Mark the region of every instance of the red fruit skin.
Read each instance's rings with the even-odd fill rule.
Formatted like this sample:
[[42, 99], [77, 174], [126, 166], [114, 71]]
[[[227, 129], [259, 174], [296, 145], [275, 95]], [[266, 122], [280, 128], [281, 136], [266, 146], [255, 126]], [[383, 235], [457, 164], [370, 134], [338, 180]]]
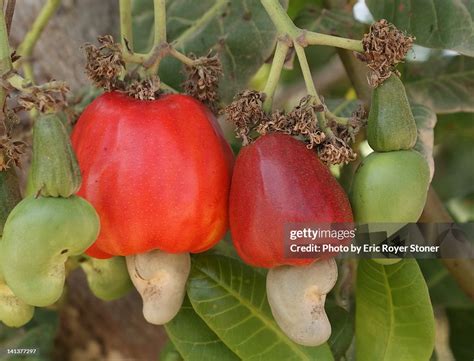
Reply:
[[219, 241], [228, 228], [228, 198], [233, 160], [232, 151], [223, 138], [214, 116], [206, 107], [191, 97], [184, 95], [168, 95], [152, 101], [137, 100], [117, 92], [108, 92], [98, 97], [83, 112], [72, 133], [72, 143], [82, 172], [83, 182], [78, 194], [92, 203], [100, 216], [101, 231], [97, 240], [87, 252], [91, 257], [105, 258], [115, 255], [128, 255], [142, 253], [157, 249], [172, 253], [205, 251]]
[[[230, 226], [233, 242], [241, 258], [248, 264], [259, 267], [270, 268], [281, 265], [306, 265], [313, 262], [314, 258], [295, 259], [285, 258], [284, 251], [285, 223], [352, 223], [353, 219], [351, 207], [345, 192], [314, 152], [307, 149], [303, 143], [287, 135], [275, 133], [262, 136], [254, 143], [242, 149], [237, 158], [232, 179], [230, 198]], [[325, 254], [320, 258], [333, 257], [335, 254]]]

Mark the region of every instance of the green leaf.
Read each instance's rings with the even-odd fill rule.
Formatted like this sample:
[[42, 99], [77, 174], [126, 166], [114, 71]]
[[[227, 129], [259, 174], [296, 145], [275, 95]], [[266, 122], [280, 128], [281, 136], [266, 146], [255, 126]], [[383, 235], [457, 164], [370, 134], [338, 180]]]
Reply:
[[406, 259], [394, 265], [388, 266], [382, 266], [371, 260], [362, 259], [359, 263], [357, 274], [356, 299], [356, 354], [358, 360], [371, 361], [401, 361], [428, 360], [433, 352], [434, 344], [434, 318], [427, 287], [417, 263], [414, 259]]
[[450, 275], [448, 271], [438, 259], [420, 259], [418, 262], [425, 278], [433, 305], [448, 307], [465, 308], [470, 308], [474, 307], [474, 302], [469, 299]]
[[474, 112], [474, 103], [471, 96], [474, 92], [474, 59], [460, 56], [446, 56], [444, 57], [434, 57], [425, 62], [415, 62], [407, 63], [405, 67], [404, 80], [408, 96], [413, 103], [423, 104], [437, 113]]
[[166, 332], [185, 361], [199, 361], [203, 360], [210, 361], [214, 360], [218, 361], [233, 360], [240, 360], [232, 351], [231, 352], [219, 338], [194, 311], [187, 297], [180, 311], [171, 322], [165, 325]]
[[330, 337], [328, 343], [333, 353], [335, 359], [338, 360], [344, 356], [352, 341], [354, 334], [354, 324], [353, 315], [351, 314], [341, 307], [327, 300], [326, 303], [326, 311], [331, 324], [332, 332]]
[[407, 32], [415, 36], [417, 44], [431, 48], [446, 49], [454, 50], [466, 55], [474, 56], [474, 2], [461, 0], [371, 0], [366, 0], [367, 5], [376, 20], [384, 18], [395, 24], [398, 28]]
[[237, 260], [221, 256], [196, 256], [193, 261], [193, 265], [188, 283], [188, 295], [195, 310], [198, 314], [229, 348], [243, 360], [316, 360], [320, 361], [333, 360], [332, 354], [327, 344], [311, 348], [298, 345], [289, 340], [274, 321], [271, 312], [266, 296], [265, 277], [259, 272]]
[[174, 344], [170, 341], [168, 341], [165, 345], [161, 351], [159, 355], [159, 360], [162, 361], [183, 361], [183, 359], [177, 350]]
[[365, 31], [365, 25], [356, 21], [351, 12], [335, 9], [328, 10], [314, 5], [306, 8], [295, 20], [296, 25], [307, 30], [333, 35], [357, 39], [357, 38], [361, 38]]
[[474, 332], [474, 310], [467, 310], [447, 309], [447, 315], [449, 320], [450, 336], [450, 346], [456, 361], [470, 361], [474, 360], [474, 349], [472, 339]]
[[[266, 59], [270, 57], [274, 48], [277, 34], [275, 28], [259, 0], [204, 0], [200, 1], [184, 0], [175, 0], [167, 3], [167, 31], [168, 41], [172, 42], [174, 46], [184, 53], [193, 53], [199, 56], [207, 54], [210, 48], [217, 52], [222, 62], [224, 73], [219, 85], [219, 93], [224, 101], [230, 101], [236, 93], [244, 88]], [[134, 27], [137, 34], [136, 47], [141, 50], [147, 49], [150, 45], [152, 40], [153, 6], [149, 0], [139, 0], [134, 5], [134, 13], [137, 19]], [[161, 62], [159, 75], [164, 82], [178, 89], [184, 79], [181, 64], [174, 59], [166, 58]], [[286, 7], [289, 0], [281, 0], [282, 4]]]
[[417, 126], [417, 140], [414, 149], [422, 155], [428, 163], [430, 171], [430, 180], [433, 177], [435, 169], [433, 154], [434, 140], [434, 130], [437, 120], [436, 114], [429, 108], [418, 104], [410, 106]]
[[315, 5], [322, 6], [322, 0], [293, 0], [289, 2], [289, 3], [287, 12], [290, 18], [294, 20], [306, 6], [311, 5]]

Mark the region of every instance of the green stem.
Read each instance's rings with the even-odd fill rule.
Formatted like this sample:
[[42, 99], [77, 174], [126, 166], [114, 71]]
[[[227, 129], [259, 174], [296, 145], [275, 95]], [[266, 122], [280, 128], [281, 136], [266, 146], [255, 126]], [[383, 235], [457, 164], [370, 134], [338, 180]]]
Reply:
[[165, 0], [153, 0], [154, 6], [154, 47], [158, 46], [161, 44], [166, 42], [166, 4]]
[[[308, 95], [313, 97], [316, 104], [321, 106], [322, 102], [315, 88], [310, 69], [305, 53], [304, 48], [295, 42], [294, 46], [299, 61]], [[317, 112], [316, 115], [320, 128], [324, 131], [329, 138], [335, 137], [332, 131], [327, 125], [327, 120], [324, 112]]]
[[123, 47], [122, 50], [122, 57], [125, 62], [129, 63], [138, 64], [142, 64], [147, 60], [148, 56], [148, 54], [138, 53], [130, 53], [127, 49]]
[[33, 86], [30, 80], [19, 75], [19, 74], [14, 73], [5, 79], [12, 87], [19, 91], [23, 93], [31, 93], [35, 90], [42, 90], [42, 91], [50, 89], [57, 89], [66, 86], [66, 83], [62, 81], [52, 81], [39, 85]]
[[152, 75], [156, 75], [158, 71], [160, 62], [161, 62], [162, 54], [156, 54], [156, 52], [160, 52], [160, 47], [166, 43], [166, 0], [153, 0], [154, 6], [154, 40], [153, 45], [149, 53], [149, 59], [153, 59], [152, 63], [147, 70], [147, 74]]
[[271, 111], [273, 100], [274, 93], [278, 83], [280, 76], [286, 57], [289, 47], [288, 43], [283, 40], [278, 40], [273, 60], [268, 78], [263, 92], [267, 95], [263, 105], [264, 110], [267, 112]]
[[358, 40], [349, 39], [335, 36], [329, 35], [313, 32], [303, 30], [301, 39], [300, 41], [310, 45], [326, 45], [341, 48], [358, 52], [364, 52], [362, 41]]
[[324, 45], [336, 47], [359, 52], [363, 52], [362, 42], [360, 40], [356, 40], [313, 32], [304, 30], [297, 27], [296, 26], [283, 8], [278, 0], [260, 0], [279, 33], [290, 36], [293, 41], [298, 43], [303, 46], [310, 45]]
[[291, 19], [283, 8], [278, 0], [260, 0], [265, 9], [278, 31], [282, 35], [288, 35], [291, 39], [295, 39], [300, 35], [302, 31], [296, 27]]
[[29, 64], [29, 57], [31, 57], [34, 47], [47, 24], [58, 8], [62, 0], [48, 0], [45, 4], [36, 18], [31, 28], [22, 41], [17, 50], [17, 54], [22, 57], [23, 61], [15, 64], [16, 70], [22, 62], [25, 70], [25, 74], [29, 79], [29, 80], [33, 81], [33, 74], [31, 66], [25, 64]]
[[322, 103], [318, 95], [313, 82], [312, 76], [308, 62], [305, 54], [304, 49], [301, 45], [294, 44], [295, 49], [301, 69], [305, 84], [308, 94], [314, 97], [317, 105], [323, 104]]
[[172, 56], [184, 64], [189, 66], [193, 66], [197, 63], [195, 61], [184, 54], [178, 51], [173, 47], [170, 46], [168, 52], [168, 54]]
[[344, 117], [340, 117], [335, 115], [331, 112], [329, 111], [324, 112], [326, 113], [327, 118], [329, 118], [338, 124], [343, 125], [348, 125], [349, 121], [349, 118]]
[[132, 7], [131, 0], [120, 0], [119, 2], [120, 22], [121, 42], [124, 49], [127, 49], [127, 43], [129, 51], [133, 52], [133, 39], [132, 16]]
[[[7, 73], [11, 71], [12, 67], [10, 48], [8, 40], [8, 34], [4, 15], [2, 7], [0, 14], [0, 77], [4, 77]], [[4, 113], [3, 112], [7, 93], [6, 88], [0, 87], [0, 113]]]

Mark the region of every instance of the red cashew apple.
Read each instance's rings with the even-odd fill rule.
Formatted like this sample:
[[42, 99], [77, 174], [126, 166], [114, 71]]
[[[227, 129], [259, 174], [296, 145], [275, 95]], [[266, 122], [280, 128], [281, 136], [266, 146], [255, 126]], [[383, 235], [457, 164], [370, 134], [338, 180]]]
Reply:
[[[310, 150], [301, 142], [288, 135], [274, 133], [262, 136], [252, 144], [242, 149], [237, 158], [233, 174], [230, 198], [230, 226], [233, 242], [241, 258], [250, 265], [269, 268], [281, 265], [307, 265], [314, 261], [314, 258], [287, 258], [284, 251], [285, 224], [294, 223], [353, 223], [353, 218], [350, 204], [344, 191], [325, 165], [320, 161], [315, 152]], [[321, 258], [334, 257], [334, 253], [320, 253]], [[321, 239], [315, 243], [324, 242], [334, 244], [333, 240]], [[339, 244], [346, 244], [351, 239], [346, 239]]]
[[72, 142], [83, 177], [83, 182], [78, 194], [90, 201], [100, 215], [101, 231], [96, 243], [86, 252], [91, 256], [104, 259], [113, 255], [129, 255], [147, 252], [156, 249], [172, 253], [205, 251], [219, 241], [228, 228], [228, 198], [233, 160], [232, 151], [222, 136], [218, 124], [210, 111], [194, 98], [184, 95], [165, 95], [156, 100], [138, 100], [117, 92], [107, 92], [95, 99], [83, 112], [72, 134]]

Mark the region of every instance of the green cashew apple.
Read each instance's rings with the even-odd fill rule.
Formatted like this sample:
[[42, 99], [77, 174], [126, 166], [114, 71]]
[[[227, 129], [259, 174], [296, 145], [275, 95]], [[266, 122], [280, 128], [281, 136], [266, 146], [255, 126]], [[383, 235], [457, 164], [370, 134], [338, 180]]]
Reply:
[[374, 152], [362, 161], [355, 174], [350, 195], [351, 203], [355, 218], [360, 223], [403, 223], [416, 222], [420, 216], [425, 204], [430, 178], [429, 168], [425, 159], [416, 151], [408, 150], [402, 151], [378, 153]]
[[369, 144], [375, 151], [382, 152], [411, 149], [415, 145], [417, 137], [417, 127], [407, 97], [404, 86], [400, 79], [393, 73], [387, 80], [373, 91], [370, 111], [368, 117], [367, 136]]
[[16, 204], [21, 201], [21, 197], [20, 190], [18, 186], [19, 182], [15, 170], [11, 167], [5, 170], [0, 171], [0, 237], [3, 231], [3, 227], [9, 214]]
[[60, 298], [64, 287], [65, 277], [65, 263], [69, 256], [81, 255], [95, 240], [99, 232], [99, 218], [93, 207], [85, 200], [74, 195], [68, 198], [40, 197], [29, 196], [20, 202], [9, 215], [4, 228], [3, 238], [0, 243], [0, 263], [6, 283], [17, 297], [28, 304], [41, 307], [51, 305]]
[[24, 325], [29, 322], [32, 318], [34, 314], [34, 307], [27, 304], [14, 295], [10, 288], [3, 282], [0, 274], [0, 322], [3, 322], [6, 326], [11, 327], [20, 327]]
[[40, 117], [36, 120], [33, 129], [33, 150], [32, 161], [28, 183], [28, 194], [36, 194], [40, 192], [42, 196], [61, 197], [67, 198], [75, 193], [79, 190], [81, 183], [81, 173], [66, 130], [59, 118], [53, 114], [47, 114]]
[[124, 257], [114, 257], [107, 259], [98, 259], [86, 256], [80, 264], [86, 275], [89, 286], [93, 294], [97, 297], [105, 301], [110, 301], [120, 298], [130, 291], [134, 287], [129, 276], [125, 259]]

